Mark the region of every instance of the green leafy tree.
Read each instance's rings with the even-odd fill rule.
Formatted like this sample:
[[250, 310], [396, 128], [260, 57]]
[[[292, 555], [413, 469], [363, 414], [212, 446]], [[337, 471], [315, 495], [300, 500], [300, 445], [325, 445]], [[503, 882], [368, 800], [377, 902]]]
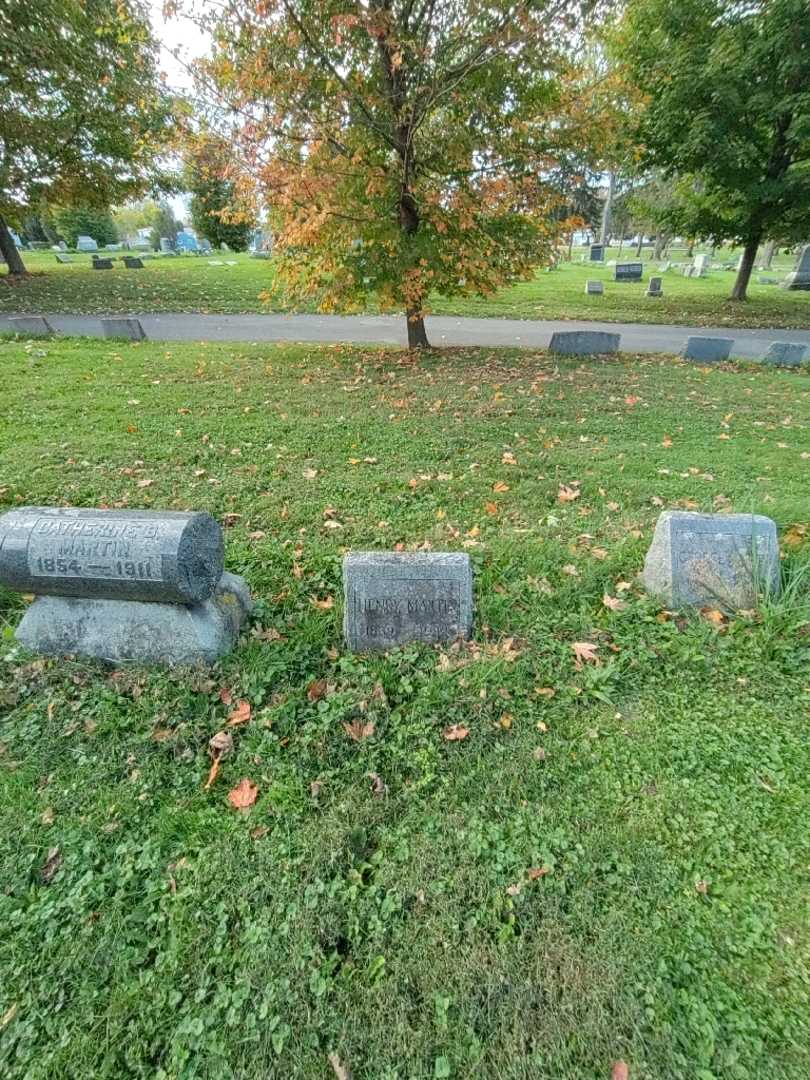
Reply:
[[152, 38], [146, 5], [140, 0], [6, 0], [0, 6], [0, 126], [0, 251], [12, 275], [26, 271], [7, 226], [20, 225], [28, 209], [45, 199], [55, 205], [95, 204], [106, 207], [116, 200], [143, 192], [157, 175], [156, 159], [172, 129], [172, 102], [159, 81], [156, 44]]
[[233, 0], [229, 4], [204, 6], [215, 49], [202, 74], [228, 107], [224, 134], [250, 183], [259, 184], [271, 211], [277, 284], [295, 300], [315, 300], [323, 310], [358, 307], [371, 298], [387, 310], [405, 310], [409, 345], [427, 346], [424, 318], [429, 294], [486, 294], [506, 283], [530, 277], [537, 265], [552, 260], [558, 234], [567, 231], [553, 213], [558, 197], [547, 178], [560, 156], [600, 134], [573, 76], [570, 53], [583, 31], [588, 3], [577, 0], [444, 0], [440, 3], [405, 0], [369, 0], [361, 5], [340, 0]]
[[745, 248], [731, 298], [744, 301], [759, 242], [771, 235], [799, 241], [810, 234], [810, 14], [806, 0], [677, 0], [630, 0], [613, 42], [626, 76], [648, 95], [648, 102], [638, 113], [635, 135], [643, 148], [641, 166], [659, 169], [664, 178], [676, 178], [674, 201], [662, 216], [671, 229], [689, 235], [741, 243]]
[[169, 203], [165, 201], [158, 201], [151, 216], [152, 233], [150, 239], [154, 250], [160, 250], [160, 239], [164, 237], [170, 240], [172, 247], [176, 244], [176, 233], [182, 229], [182, 222], [177, 220]]
[[224, 242], [234, 251], [246, 250], [255, 221], [253, 215], [247, 214], [240, 202], [234, 181], [226, 178], [228, 149], [227, 144], [201, 135], [191, 143], [185, 177], [185, 189], [191, 193], [190, 208], [192, 223], [197, 233], [206, 238], [217, 248]]
[[79, 235], [91, 236], [100, 246], [116, 242], [118, 238], [117, 230], [110, 211], [104, 208], [90, 206], [56, 207], [52, 213], [58, 231], [69, 247], [75, 247]]

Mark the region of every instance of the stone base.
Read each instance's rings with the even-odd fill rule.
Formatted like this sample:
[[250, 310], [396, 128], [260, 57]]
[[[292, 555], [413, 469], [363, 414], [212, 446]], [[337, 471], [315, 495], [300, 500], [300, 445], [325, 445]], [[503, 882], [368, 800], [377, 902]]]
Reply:
[[9, 319], [10, 328], [16, 333], [27, 336], [49, 336], [54, 333], [53, 329], [45, 317], [41, 316], [18, 316]]
[[810, 273], [804, 272], [791, 272], [782, 283], [782, 287], [791, 290], [799, 290], [810, 291]]
[[686, 359], [704, 363], [715, 363], [727, 360], [734, 344], [734, 339], [692, 336], [688, 338], [682, 355]]
[[618, 352], [620, 341], [620, 334], [598, 331], [571, 331], [569, 332], [555, 332], [552, 336], [549, 347], [549, 352], [564, 355], [578, 355], [585, 356]]
[[100, 319], [105, 338], [115, 338], [140, 341], [145, 339], [146, 335], [139, 320], [131, 317], [112, 317]]
[[16, 639], [32, 652], [60, 656], [74, 655], [120, 663], [167, 665], [209, 665], [233, 649], [244, 621], [252, 606], [249, 590], [243, 578], [224, 572], [213, 597], [203, 603], [191, 605], [50, 596], [40, 596], [31, 604], [16, 631]]
[[785, 367], [796, 367], [801, 365], [804, 359], [807, 347], [802, 343], [773, 342], [762, 359], [764, 363]]

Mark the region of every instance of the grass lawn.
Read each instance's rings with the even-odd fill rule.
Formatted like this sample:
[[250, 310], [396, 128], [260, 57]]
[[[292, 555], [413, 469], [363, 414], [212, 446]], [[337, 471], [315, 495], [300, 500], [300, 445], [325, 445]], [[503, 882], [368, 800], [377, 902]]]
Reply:
[[[790, 292], [773, 285], [757, 284], [755, 271], [746, 304], [734, 303], [727, 299], [735, 277], [732, 271], [712, 270], [705, 279], [687, 279], [675, 268], [664, 274], [664, 298], [652, 299], [645, 296], [646, 282], [659, 264], [650, 261], [647, 250], [644, 283], [615, 283], [611, 267], [576, 262], [563, 264], [557, 272], [539, 272], [533, 280], [501, 291], [489, 298], [433, 298], [430, 308], [438, 314], [545, 319], [575, 319], [718, 326], [810, 328], [810, 292]], [[115, 270], [104, 272], [90, 270], [90, 256], [74, 256], [76, 263], [59, 266], [51, 252], [25, 253], [26, 263], [35, 276], [11, 287], [0, 274], [0, 314], [11, 312], [112, 313], [181, 312], [246, 313], [286, 309], [281, 297], [265, 304], [257, 297], [273, 284], [272, 262], [252, 259], [247, 255], [217, 255], [214, 259], [190, 256], [149, 260], [142, 271], [127, 271], [116, 261]], [[782, 280], [792, 266], [792, 260], [782, 256], [766, 276]], [[606, 292], [601, 296], [586, 296], [585, 284], [588, 279], [604, 279]], [[634, 260], [634, 255], [625, 249], [621, 259]], [[619, 250], [611, 249], [607, 255], [616, 259]], [[734, 252], [723, 252], [720, 258], [733, 258]], [[685, 259], [680, 251], [673, 257]]]
[[[82, 340], [1, 345], [0, 507], [36, 503], [208, 509], [227, 523], [227, 568], [247, 576], [257, 601], [254, 623], [238, 651], [209, 673], [147, 671], [31, 658], [11, 638], [25, 601], [0, 591], [0, 1074], [5, 1078], [332, 1078], [331, 1053], [359, 1080], [462, 1077], [607, 1080], [613, 1061], [627, 1061], [631, 1080], [805, 1080], [810, 1073], [810, 835], [810, 658], [809, 535], [810, 376], [732, 365], [710, 370], [641, 357], [577, 363], [530, 352], [474, 350], [425, 355], [351, 348], [128, 345]], [[660, 506], [767, 512], [781, 527], [788, 595], [778, 604], [722, 622], [660, 610], [635, 584]], [[340, 558], [344, 550], [401, 546], [468, 550], [476, 568], [476, 640], [464, 650], [412, 647], [378, 658], [346, 655], [341, 646]], [[232, 712], [223, 695], [252, 706], [210, 791], [208, 742]], [[226, 794], [244, 777], [258, 785], [258, 801], [246, 816], [230, 807]], [[577, 670], [572, 643], [593, 643], [597, 660]], [[469, 730], [463, 741], [443, 737], [453, 723]], [[344, 724], [374, 727], [356, 742]], [[560, 502], [561, 483], [580, 494]]]

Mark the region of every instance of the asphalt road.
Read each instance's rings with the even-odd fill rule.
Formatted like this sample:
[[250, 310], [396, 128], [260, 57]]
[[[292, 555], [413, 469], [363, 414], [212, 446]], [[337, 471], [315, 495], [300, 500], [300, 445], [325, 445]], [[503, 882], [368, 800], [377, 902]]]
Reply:
[[[734, 338], [733, 357], [760, 358], [774, 340], [810, 344], [810, 330], [741, 329], [569, 321], [551, 321], [431, 316], [426, 321], [429, 339], [434, 346], [491, 346], [546, 347], [554, 331], [601, 330], [621, 334], [621, 352], [679, 353], [689, 335]], [[149, 339], [173, 341], [314, 342], [376, 343], [401, 345], [407, 343], [404, 316], [286, 315], [209, 315], [187, 314], [147, 314], [138, 316]], [[99, 316], [50, 315], [46, 316], [56, 331], [69, 335], [100, 336], [102, 332]], [[0, 315], [0, 330], [10, 330], [9, 315]]]

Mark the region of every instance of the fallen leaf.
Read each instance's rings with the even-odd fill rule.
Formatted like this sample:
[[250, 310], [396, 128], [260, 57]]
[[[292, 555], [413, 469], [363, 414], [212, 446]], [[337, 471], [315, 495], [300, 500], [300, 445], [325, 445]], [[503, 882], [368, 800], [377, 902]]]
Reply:
[[155, 482], [150, 479], [143, 479], [137, 482], [137, 487], [142, 489], [150, 487]]
[[351, 723], [344, 722], [343, 727], [348, 736], [355, 741], [360, 741], [374, 734], [375, 726], [373, 722], [368, 722], [361, 724], [360, 720], [356, 720]]
[[219, 692], [219, 697], [222, 703], [229, 706], [232, 702], [232, 694], [229, 688], [222, 688]]
[[43, 812], [40, 819], [42, 824], [49, 827], [54, 821], [55, 813], [52, 807], [48, 807]]
[[240, 725], [249, 721], [251, 717], [251, 706], [248, 700], [242, 699], [237, 702], [236, 706], [229, 716], [227, 722], [229, 726], [235, 726]]
[[554, 688], [548, 687], [535, 687], [534, 690], [535, 695], [550, 698], [554, 697], [556, 692]]
[[695, 885], [695, 888], [698, 893], [702, 895], [707, 895], [709, 890], [709, 886], [707, 882], [703, 880], [699, 880]]
[[637, 396], [633, 395], [629, 395], [624, 398], [626, 404], [630, 407], [636, 406], [641, 399]]
[[506, 893], [511, 896], [519, 895], [522, 890], [522, 887], [520, 883], [516, 883], [511, 885], [506, 888]]
[[373, 793], [378, 796], [386, 796], [389, 791], [388, 785], [383, 780], [381, 776], [378, 773], [372, 772], [367, 774], [369, 779], [371, 780], [371, 789]]
[[260, 540], [266, 537], [266, 533], [261, 530], [257, 530], [248, 534], [248, 538], [252, 540]]
[[517, 465], [517, 461], [514, 454], [510, 451], [505, 451], [502, 456], [502, 463], [508, 465]]
[[341, 1063], [339, 1058], [336, 1052], [331, 1052], [328, 1056], [328, 1060], [335, 1074], [337, 1080], [352, 1080], [350, 1070]]
[[560, 484], [557, 496], [558, 501], [564, 503], [574, 501], [580, 497], [580, 491], [574, 488], [564, 484]]
[[322, 789], [323, 785], [323, 781], [319, 780], [315, 780], [310, 783], [310, 794], [313, 799], [317, 799]]
[[210, 755], [214, 758], [227, 756], [233, 749], [233, 738], [231, 734], [225, 730], [221, 730], [211, 737], [208, 744]]
[[331, 518], [324, 521], [323, 526], [325, 528], [333, 530], [338, 529], [342, 529], [343, 527], [342, 523], [334, 519]]
[[460, 741], [466, 738], [469, 734], [469, 730], [463, 726], [458, 724], [454, 724], [444, 729], [443, 736], [446, 741]]
[[672, 448], [673, 442], [669, 435], [665, 435], [661, 443], [662, 447], [667, 448]]
[[625, 609], [627, 605], [625, 601], [617, 597], [612, 597], [608, 594], [604, 594], [603, 599], [603, 605], [610, 610], [615, 611], [620, 611]]
[[258, 840], [267, 835], [270, 830], [268, 826], [256, 826], [250, 833], [251, 839]]
[[243, 778], [239, 784], [228, 793], [228, 800], [234, 808], [243, 811], [247, 810], [255, 803], [258, 792], [257, 786], [252, 783], [249, 779]]
[[7, 1027], [15, 1017], [18, 1011], [18, 1003], [13, 1003], [6, 1011], [0, 1019], [0, 1031]]
[[537, 747], [532, 753], [533, 758], [538, 761], [545, 761], [547, 756], [545, 749], [542, 747]]
[[507, 712], [502, 715], [499, 721], [499, 726], [504, 730], [510, 730], [513, 724], [514, 718], [512, 714]]
[[499, 512], [499, 505], [492, 501], [485, 501], [484, 506], [485, 512], [491, 515], [497, 515]]
[[327, 683], [325, 679], [320, 679], [312, 682], [307, 689], [307, 697], [310, 702], [316, 702], [323, 698], [327, 691]]
[[562, 571], [563, 573], [573, 577], [579, 576], [579, 572], [575, 566], [571, 564], [567, 564], [563, 566]]
[[302, 474], [305, 479], [310, 480], [315, 479], [319, 470], [312, 468], [308, 468], [304, 470]]
[[62, 856], [58, 847], [52, 847], [49, 851], [45, 862], [41, 871], [41, 877], [44, 884], [49, 884], [57, 872], [62, 862]]
[[607, 550], [599, 547], [595, 547], [590, 549], [590, 554], [595, 558], [601, 561], [607, 558], [609, 554]]
[[333, 608], [335, 603], [334, 597], [328, 596], [322, 599], [313, 596], [310, 599], [311, 604], [320, 610], [329, 610]]
[[598, 646], [588, 642], [576, 642], [571, 644], [575, 657], [575, 666], [578, 671], [582, 670], [583, 662], [589, 662], [598, 665], [602, 663], [596, 654]]
[[510, 490], [509, 485], [501, 481], [497, 481], [492, 488], [493, 492], [498, 493], [505, 493]]
[[727, 617], [722, 611], [708, 607], [702, 607], [700, 611], [701, 616], [707, 621], [713, 625], [720, 627], [724, 627], [728, 621]]
[[622, 1060], [620, 1060], [613, 1063], [611, 1076], [611, 1080], [629, 1080], [629, 1069], [627, 1063]]
[[548, 874], [550, 871], [548, 867], [542, 866], [540, 867], [534, 867], [529, 869], [527, 874], [528, 880], [536, 880]]

